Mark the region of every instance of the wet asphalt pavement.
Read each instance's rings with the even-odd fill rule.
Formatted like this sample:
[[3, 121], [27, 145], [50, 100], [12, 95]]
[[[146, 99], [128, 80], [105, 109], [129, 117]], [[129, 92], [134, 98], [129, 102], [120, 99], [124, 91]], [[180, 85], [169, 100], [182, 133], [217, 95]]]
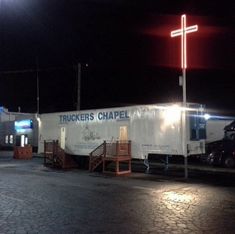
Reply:
[[134, 173], [128, 177], [113, 177], [78, 169], [66, 171], [50, 169], [43, 166], [41, 157], [30, 160], [15, 160], [10, 157], [0, 156], [0, 233], [83, 233], [131, 233], [135, 234], [142, 233], [235, 233], [235, 190], [234, 175], [220, 175], [205, 173], [191, 172], [192, 178], [186, 181], [171, 169], [168, 176], [157, 173], [152, 174]]

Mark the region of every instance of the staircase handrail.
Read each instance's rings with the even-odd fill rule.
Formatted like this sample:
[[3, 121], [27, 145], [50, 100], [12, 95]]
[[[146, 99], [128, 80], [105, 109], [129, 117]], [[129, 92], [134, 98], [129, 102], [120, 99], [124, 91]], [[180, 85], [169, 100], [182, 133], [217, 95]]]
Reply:
[[[106, 141], [104, 141], [101, 145], [97, 146], [90, 154], [90, 156], [96, 156], [96, 157], [104, 155], [105, 157], [106, 153]], [[103, 148], [102, 152], [98, 155], [94, 155], [94, 152], [99, 151], [97, 150], [101, 149], [102, 146]]]
[[[90, 154], [91, 158], [92, 156], [96, 157], [103, 156], [103, 157], [110, 156], [114, 157], [117, 156], [130, 156], [131, 154], [131, 141], [129, 140], [125, 141], [108, 142], [104, 141], [104, 142], [93, 150]], [[100, 150], [102, 151], [98, 154], [94, 154], [96, 151], [97, 153], [99, 149]], [[124, 149], [120, 149], [123, 148], [124, 146]]]

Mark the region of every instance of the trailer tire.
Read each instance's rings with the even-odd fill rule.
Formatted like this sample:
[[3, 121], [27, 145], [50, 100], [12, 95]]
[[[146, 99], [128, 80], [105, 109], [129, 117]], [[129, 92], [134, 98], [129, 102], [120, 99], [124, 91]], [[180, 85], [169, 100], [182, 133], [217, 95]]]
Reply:
[[213, 164], [214, 166], [214, 156], [215, 158], [214, 154], [216, 153], [213, 152], [209, 154], [206, 160], [208, 164], [212, 166]]
[[235, 166], [235, 159], [232, 157], [227, 157], [224, 162], [224, 164], [227, 168], [231, 168]]

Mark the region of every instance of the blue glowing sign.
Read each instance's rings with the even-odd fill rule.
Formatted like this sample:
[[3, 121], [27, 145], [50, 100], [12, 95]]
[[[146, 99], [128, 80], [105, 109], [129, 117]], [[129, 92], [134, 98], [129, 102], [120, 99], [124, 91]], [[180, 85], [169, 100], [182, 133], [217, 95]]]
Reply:
[[23, 132], [27, 130], [31, 130], [33, 127], [33, 121], [31, 120], [22, 120], [18, 121], [15, 121], [15, 128], [16, 132]]

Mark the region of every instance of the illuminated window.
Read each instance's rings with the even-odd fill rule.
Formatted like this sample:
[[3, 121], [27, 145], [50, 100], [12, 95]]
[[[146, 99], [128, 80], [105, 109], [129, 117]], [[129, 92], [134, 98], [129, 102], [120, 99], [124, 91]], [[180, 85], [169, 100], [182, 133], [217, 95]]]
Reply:
[[21, 145], [19, 146], [24, 147], [25, 145], [25, 135], [21, 135]]
[[10, 135], [9, 143], [12, 144], [14, 143], [14, 140], [13, 135]]
[[8, 141], [9, 139], [7, 134], [5, 137], [5, 144], [8, 144]]
[[25, 145], [28, 145], [28, 138], [29, 137], [25, 136], [25, 143], [24, 141]]

